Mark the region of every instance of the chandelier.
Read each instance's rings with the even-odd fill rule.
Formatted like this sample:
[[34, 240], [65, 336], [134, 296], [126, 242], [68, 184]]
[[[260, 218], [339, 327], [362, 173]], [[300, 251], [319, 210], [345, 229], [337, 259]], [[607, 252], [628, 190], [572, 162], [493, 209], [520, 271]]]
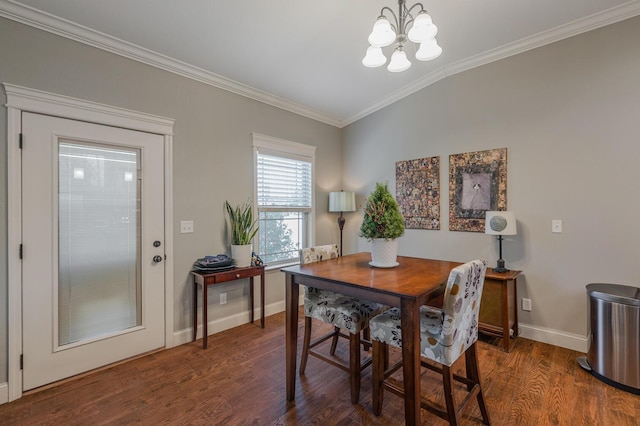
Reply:
[[[416, 59], [423, 61], [433, 60], [442, 54], [442, 48], [438, 45], [436, 40], [437, 28], [433, 23], [431, 18], [421, 3], [416, 3], [408, 9], [404, 0], [398, 0], [398, 14], [396, 15], [392, 9], [386, 6], [381, 9], [380, 15], [374, 24], [373, 29], [368, 38], [370, 45], [362, 62], [365, 67], [380, 67], [388, 61], [381, 49], [395, 42], [396, 46], [387, 69], [391, 72], [400, 72], [408, 69], [411, 65], [404, 50], [404, 45], [408, 40], [421, 46], [416, 52]], [[386, 11], [391, 15], [392, 21], [385, 15]], [[411, 15], [417, 11], [417, 16]]]

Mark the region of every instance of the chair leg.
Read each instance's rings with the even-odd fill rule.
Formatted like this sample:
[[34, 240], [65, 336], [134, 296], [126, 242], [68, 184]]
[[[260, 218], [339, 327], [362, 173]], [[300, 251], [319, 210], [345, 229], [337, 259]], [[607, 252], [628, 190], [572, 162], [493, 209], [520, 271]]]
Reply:
[[[369, 342], [371, 341], [370, 334], [370, 330], [368, 327], [362, 330], [362, 337], [365, 341]], [[371, 348], [371, 344], [367, 343], [364, 343], [363, 346], [364, 350], [367, 351]]]
[[301, 375], [303, 375], [305, 371], [309, 354], [309, 349], [311, 337], [312, 319], [313, 318], [305, 316], [304, 336], [301, 357], [299, 373]]
[[331, 348], [330, 349], [330, 353], [332, 356], [336, 354], [335, 353], [338, 341], [340, 330], [340, 328], [336, 326], [334, 328], [334, 334], [332, 338]]
[[384, 346], [384, 354], [383, 352], [384, 358], [384, 371], [388, 370], [389, 368], [389, 346], [390, 345], [386, 344]]
[[377, 340], [372, 341], [372, 397], [373, 411], [374, 415], [378, 416], [382, 413], [383, 393], [383, 386], [385, 367], [388, 363], [388, 348], [387, 344]]
[[479, 389], [477, 399], [484, 423], [488, 425], [490, 424], [490, 419], [488, 411], [486, 407], [483, 395], [478, 363], [476, 343], [473, 343], [467, 350], [465, 354], [465, 359], [467, 375], [467, 378], [477, 384]]
[[452, 369], [448, 366], [442, 365], [443, 382], [447, 412], [449, 417], [449, 421], [450, 425], [456, 426], [460, 423], [459, 416], [455, 401], [455, 398], [453, 394], [453, 373]]
[[350, 345], [350, 382], [351, 400], [352, 404], [357, 404], [359, 401], [361, 374], [360, 335], [360, 333], [349, 333]]

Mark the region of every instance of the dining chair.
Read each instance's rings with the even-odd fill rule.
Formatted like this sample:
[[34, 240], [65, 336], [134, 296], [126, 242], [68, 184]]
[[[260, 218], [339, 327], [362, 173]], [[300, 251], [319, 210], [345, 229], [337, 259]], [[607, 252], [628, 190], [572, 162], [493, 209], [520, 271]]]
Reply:
[[[370, 318], [382, 312], [386, 307], [380, 304], [367, 301], [326, 290], [304, 286], [304, 304], [305, 322], [304, 335], [299, 374], [304, 375], [309, 354], [347, 372], [350, 376], [350, 384], [351, 402], [355, 404], [359, 401], [361, 371], [372, 363], [371, 357], [362, 362], [360, 348], [362, 344], [367, 350], [371, 344], [368, 338], [361, 338], [361, 332], [368, 331], [368, 324]], [[300, 250], [300, 263], [305, 264], [321, 261], [328, 261], [338, 258], [338, 244], [333, 244], [306, 248]], [[334, 330], [311, 342], [312, 318], [334, 326]], [[339, 337], [349, 339], [349, 364], [342, 363], [334, 357]], [[312, 348], [332, 338], [331, 346], [329, 352], [330, 357]], [[348, 334], [342, 333], [341, 329], [347, 330]]]
[[[489, 424], [490, 420], [483, 396], [478, 365], [476, 344], [478, 336], [478, 316], [486, 269], [486, 262], [482, 260], [474, 260], [451, 270], [445, 290], [442, 309], [425, 306], [420, 307], [421, 366], [442, 374], [446, 409], [421, 397], [421, 407], [449, 421], [451, 425], [459, 425], [461, 412], [474, 397], [477, 399], [484, 424]], [[370, 330], [373, 347], [373, 410], [375, 415], [381, 415], [384, 389], [403, 397], [402, 384], [388, 378], [402, 366], [402, 361], [388, 368], [388, 345], [402, 348], [400, 309], [392, 308], [370, 319]], [[467, 392], [463, 401], [458, 404], [454, 395], [453, 380], [464, 383]], [[452, 366], [464, 354], [465, 356], [466, 378], [453, 373]]]

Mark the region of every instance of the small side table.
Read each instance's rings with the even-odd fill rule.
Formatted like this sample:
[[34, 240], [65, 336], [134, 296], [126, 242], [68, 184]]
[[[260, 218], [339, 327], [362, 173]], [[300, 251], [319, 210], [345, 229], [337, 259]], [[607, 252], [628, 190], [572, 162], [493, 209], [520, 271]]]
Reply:
[[510, 353], [511, 337], [516, 338], [519, 333], [518, 327], [516, 278], [522, 272], [513, 270], [502, 273], [495, 272], [492, 268], [487, 268], [480, 309], [479, 320], [479, 331], [485, 334], [502, 338], [504, 350]]
[[194, 287], [193, 292], [194, 296], [193, 315], [193, 341], [196, 341], [197, 331], [197, 320], [198, 314], [197, 310], [198, 286], [202, 287], [203, 298], [202, 309], [203, 339], [203, 349], [207, 349], [208, 327], [208, 301], [207, 290], [208, 286], [218, 284], [225, 283], [241, 279], [249, 278], [250, 282], [249, 302], [250, 310], [250, 322], [254, 323], [254, 290], [253, 285], [255, 276], [260, 276], [261, 316], [261, 328], [265, 327], [265, 311], [264, 307], [265, 295], [265, 265], [255, 266], [236, 268], [226, 271], [209, 273], [194, 271], [191, 272], [194, 278]]

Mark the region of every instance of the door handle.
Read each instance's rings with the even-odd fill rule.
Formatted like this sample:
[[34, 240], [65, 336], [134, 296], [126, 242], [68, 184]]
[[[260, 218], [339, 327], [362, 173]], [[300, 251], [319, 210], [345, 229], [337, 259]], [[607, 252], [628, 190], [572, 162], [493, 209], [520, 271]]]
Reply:
[[159, 263], [163, 260], [161, 256], [159, 255], [157, 255], [153, 257], [153, 262], [155, 263]]

